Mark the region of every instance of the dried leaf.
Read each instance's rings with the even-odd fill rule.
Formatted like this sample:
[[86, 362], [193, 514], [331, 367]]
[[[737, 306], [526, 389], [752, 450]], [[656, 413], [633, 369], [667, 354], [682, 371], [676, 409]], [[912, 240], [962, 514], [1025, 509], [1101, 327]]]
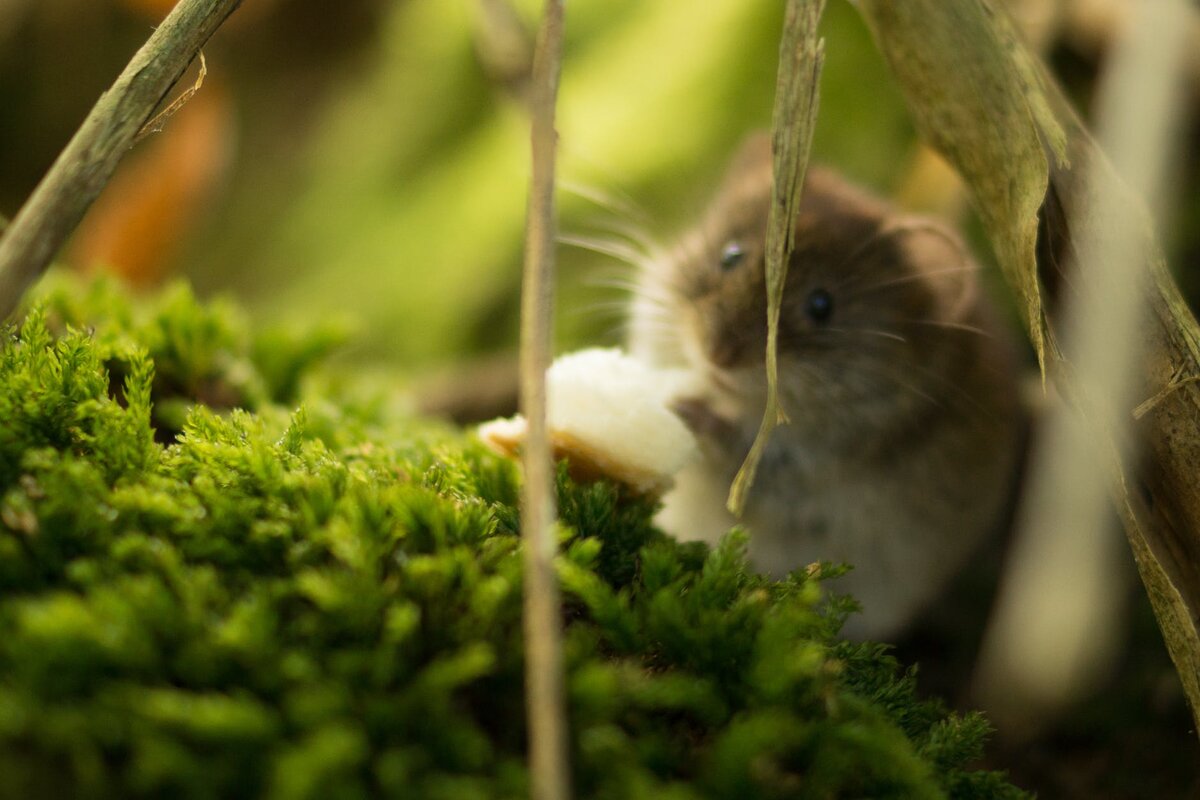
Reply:
[[766, 277], [768, 309], [768, 334], [766, 356], [768, 395], [763, 420], [753, 445], [730, 490], [727, 506], [734, 515], [741, 515], [760, 460], [775, 426], [788, 420], [779, 401], [777, 387], [777, 343], [781, 304], [789, 257], [793, 249], [794, 224], [810, 151], [819, 101], [818, 84], [824, 57], [823, 41], [817, 38], [817, 29], [826, 0], [789, 0], [782, 35], [773, 119], [773, 146], [774, 166], [772, 202], [769, 213], [766, 253]]
[[1065, 164], [1066, 137], [1041, 90], [1041, 76], [1034, 59], [1021, 45], [1012, 23], [987, 0], [962, 0], [951, 3], [935, 0], [859, 0], [858, 6], [897, 79], [922, 136], [953, 163], [967, 183], [1003, 270], [1017, 293], [1044, 376], [1048, 335], [1036, 260], [1038, 214], [1049, 183], [1049, 164], [1044, 146], [1048, 146], [1059, 165]]
[[199, 68], [197, 77], [193, 85], [187, 89], [165, 108], [146, 123], [138, 132], [130, 146], [131, 148], [135, 146], [148, 136], [162, 131], [167, 121], [183, 107], [203, 86], [207, 73], [207, 64], [203, 51], [199, 51]]
[[[1129, 218], [1144, 230], [1138, 258], [1151, 277], [1146, 286], [1152, 322], [1144, 327], [1144, 357], [1137, 366], [1144, 396], [1153, 399], [1139, 407], [1145, 415], [1138, 432], [1147, 449], [1147, 467], [1137, 480], [1118, 474], [1114, 493], [1139, 570], [1197, 721], [1200, 717], [1200, 494], [1195, 481], [1195, 465], [1200, 462], [1200, 381], [1200, 330], [1169, 274], [1143, 203], [1122, 184], [1043, 66], [1021, 42], [1012, 23], [992, 0], [858, 0], [857, 4], [897, 78], [922, 135], [954, 164], [969, 186], [1000, 263], [1019, 299], [1045, 377], [1050, 354], [1055, 380], [1064, 394], [1087, 406], [1070, 362], [1063, 359], [1054, 334], [1056, 320], [1043, 305], [1043, 294], [1066, 287], [1057, 271], [1066, 258], [1049, 257], [1039, 266], [1035, 256], [1040, 210], [1055, 254], [1076, 254], [1079, 241], [1107, 241], [1102, 221], [1086, 214], [1091, 175], [1102, 174], [1105, 190], [1117, 192]], [[1103, 446], [1116, 451], [1117, 432], [1096, 418], [1091, 420]], [[1080, 287], [1088, 287], [1088, 263], [1082, 263], [1071, 279]]]
[[[1140, 228], [1139, 262], [1148, 275], [1144, 287], [1149, 316], [1141, 331], [1142, 356], [1136, 366], [1143, 400], [1130, 412], [1139, 422], [1136, 431], [1143, 453], [1141, 475], [1121, 476], [1116, 501], [1138, 569], [1195, 718], [1200, 724], [1200, 489], [1195, 478], [1196, 464], [1200, 463], [1200, 350], [1200, 327], [1177, 288], [1155, 236], [1152, 219], [1142, 199], [1124, 184], [1059, 89], [1039, 65], [1048, 106], [1066, 133], [1070, 163], [1052, 168], [1050, 195], [1062, 213], [1047, 216], [1050, 240], [1071, 251], [1088, 238], [1107, 243], [1110, 233], [1101, 219], [1087, 213], [1088, 169], [1101, 172], [1104, 184], [1122, 206], [1122, 214]], [[1074, 382], [1069, 363], [1057, 381], [1067, 394]], [[1042, 263], [1044, 283], [1058, 278], [1047, 273], [1058, 264]], [[1084, 282], [1088, 277], [1086, 262], [1072, 279]]]

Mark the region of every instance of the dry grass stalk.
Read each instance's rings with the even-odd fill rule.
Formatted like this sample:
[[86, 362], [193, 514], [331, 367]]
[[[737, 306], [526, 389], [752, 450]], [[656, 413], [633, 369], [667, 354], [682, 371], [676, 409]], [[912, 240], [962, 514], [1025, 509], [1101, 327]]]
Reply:
[[528, 209], [521, 309], [520, 374], [521, 410], [529, 424], [523, 455], [524, 473], [521, 520], [524, 554], [524, 614], [527, 708], [529, 724], [531, 789], [534, 800], [565, 800], [571, 796], [561, 644], [561, 606], [554, 561], [556, 555], [554, 473], [546, 422], [546, 373], [551, 357], [556, 229], [554, 190], [556, 146], [555, 112], [561, 61], [564, 11], [562, 0], [547, 0], [535, 51], [531, 91], [532, 129], [532, 175]]
[[741, 515], [760, 460], [774, 428], [788, 419], [779, 399], [777, 388], [777, 344], [781, 304], [788, 263], [793, 246], [793, 226], [809, 157], [819, 102], [819, 80], [824, 58], [824, 42], [817, 37], [817, 28], [825, 6], [825, 0], [789, 0], [782, 34], [772, 127], [772, 139], [774, 160], [773, 201], [770, 209], [766, 250], [766, 277], [768, 308], [768, 338], [766, 352], [768, 395], [763, 420], [750, 452], [734, 480], [727, 503], [729, 510], [736, 515]]
[[181, 0], [136, 54], [109, 90], [100, 97], [84, 122], [8, 227], [0, 241], [0, 320], [6, 317], [15, 309], [26, 289], [40, 276], [112, 176], [115, 169], [157, 107], [218, 27], [241, 4], [241, 0]]

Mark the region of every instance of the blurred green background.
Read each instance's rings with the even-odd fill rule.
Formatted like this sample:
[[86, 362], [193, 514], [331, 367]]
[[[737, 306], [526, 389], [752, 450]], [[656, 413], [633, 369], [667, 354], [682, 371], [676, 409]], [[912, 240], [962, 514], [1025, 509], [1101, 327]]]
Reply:
[[[64, 256], [77, 269], [115, 271], [146, 287], [183, 274], [204, 294], [233, 293], [261, 320], [297, 323], [338, 319], [354, 330], [342, 362], [419, 372], [450, 359], [510, 350], [514, 345], [528, 157], [527, 123], [521, 94], [541, 2], [534, 0], [248, 0], [207, 48], [209, 72], [205, 86], [160, 134], [134, 149]], [[742, 135], [769, 125], [782, 3], [738, 0], [576, 0], [570, 4], [560, 100], [561, 227], [564, 233], [591, 235], [629, 226], [654, 239], [668, 239], [696, 211]], [[11, 216], [93, 102], [168, 8], [172, 0], [6, 0], [0, 7], [0, 211]], [[920, 154], [906, 112], [853, 5], [833, 0], [822, 23], [828, 51], [814, 157], [906, 203], [956, 215], [961, 207], [944, 173]], [[1098, 0], [1009, 0], [1084, 106], [1113, 23], [1094, 9]], [[623, 271], [614, 259], [563, 247], [558, 322], [558, 349], [618, 339], [620, 294], [596, 285]], [[1181, 225], [1183, 252], [1196, 251], [1196, 225]], [[1195, 217], [1200, 195], [1189, 180], [1183, 208]], [[1189, 149], [1182, 177], [1197, 172]]]
[[[337, 319], [354, 328], [343, 362], [419, 371], [450, 359], [514, 347], [529, 143], [521, 91], [540, 3], [534, 0], [249, 0], [209, 45], [207, 84], [160, 134], [134, 149], [64, 257], [75, 269], [115, 271], [146, 287], [183, 274], [203, 293], [233, 293], [262, 320], [298, 323]], [[738, 0], [576, 0], [570, 4], [560, 102], [561, 227], [566, 234], [589, 234], [630, 225], [653, 238], [668, 239], [699, 207], [740, 137], [769, 123], [782, 3]], [[0, 213], [13, 214], [101, 90], [106, 87], [172, 0], [4, 0], [0, 16]], [[907, 114], [853, 5], [836, 0], [828, 7], [822, 28], [828, 44], [814, 157], [908, 203], [954, 214], [960, 208], [940, 171], [919, 154]], [[1070, 8], [1105, 6], [1096, 0], [1009, 0], [1084, 106], [1113, 21]], [[562, 248], [558, 348], [617, 339], [619, 295], [594, 284], [618, 270], [614, 259]], [[1179, 263], [1195, 261], [1199, 201], [1192, 148], [1184, 148]], [[1198, 284], [1188, 271], [1181, 278], [1189, 290]]]
[[[540, 3], [512, 3], [515, 27], [489, 25], [488, 3], [469, 0], [355, 0], [337, 5], [307, 0], [249, 0], [207, 48], [207, 84], [162, 133], [134, 151], [66, 256], [78, 268], [115, 270], [149, 286], [171, 275], [186, 275], [202, 293], [230, 292], [267, 320], [347, 319], [355, 330], [347, 357], [416, 370], [452, 356], [500, 350], [514, 346], [528, 158], [527, 122], [520, 96], [520, 50], [530, 42]], [[562, 230], [583, 235], [630, 223], [653, 237], [666, 238], [698, 209], [740, 136], [769, 124], [781, 5], [740, 0], [586, 0], [570, 3], [560, 105]], [[144, 37], [153, 18], [153, 0], [7, 0], [18, 4], [0, 11], [0, 213], [12, 214], [92, 102]], [[913, 148], [911, 125], [860, 20], [848, 3], [834, 2], [824, 30], [830, 42], [816, 157], [885, 190], [892, 188]], [[616, 338], [613, 292], [593, 285], [615, 267], [612, 259], [563, 247], [559, 347]], [[502, 64], [504, 30], [516, 31], [515, 66]], [[594, 193], [621, 200], [617, 210], [583, 198]], [[163, 183], [185, 183], [172, 193]]]

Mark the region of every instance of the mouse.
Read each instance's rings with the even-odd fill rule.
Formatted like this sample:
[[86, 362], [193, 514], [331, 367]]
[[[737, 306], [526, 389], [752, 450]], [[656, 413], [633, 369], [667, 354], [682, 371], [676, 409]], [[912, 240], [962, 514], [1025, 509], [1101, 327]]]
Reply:
[[628, 326], [628, 347], [633, 356], [659, 367], [685, 370], [688, 380], [671, 405], [700, 443], [701, 457], [681, 472], [655, 520], [678, 539], [715, 542], [737, 524], [748, 531], [748, 555], [753, 568], [777, 578], [815, 562], [846, 563], [853, 568], [827, 588], [853, 596], [862, 607], [842, 628], [850, 639], [883, 639], [901, 634], [939, 595], [983, 542], [1002, 533], [1023, 451], [1025, 423], [1019, 392], [1023, 371], [1015, 334], [982, 284], [979, 266], [956, 233], [939, 220], [905, 213], [825, 166], [808, 168], [794, 221], [794, 241], [782, 300], [778, 344], [778, 391], [789, 422], [774, 429], [739, 521], [725, 507], [729, 489], [756, 436], [766, 404], [767, 309], [764, 254], [772, 187], [772, 155], [769, 135], [757, 134], [745, 140], [700, 219], [637, 272]]

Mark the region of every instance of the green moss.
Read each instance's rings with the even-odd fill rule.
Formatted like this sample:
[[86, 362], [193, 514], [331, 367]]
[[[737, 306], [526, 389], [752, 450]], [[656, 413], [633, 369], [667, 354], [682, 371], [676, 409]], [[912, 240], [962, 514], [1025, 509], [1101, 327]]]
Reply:
[[[0, 639], [0, 797], [526, 797], [522, 687], [521, 592], [516, 470], [466, 438], [389, 416], [383, 404], [338, 402], [312, 394], [292, 413], [276, 403], [293, 399], [322, 336], [263, 346], [223, 307], [203, 306], [179, 289], [139, 313], [112, 289], [52, 293], [0, 343]], [[578, 484], [559, 475], [572, 756], [580, 798], [1021, 797], [999, 774], [970, 771], [988, 730], [981, 717], [956, 715], [915, 696], [914, 681], [881, 646], [837, 640], [847, 603], [821, 600], [819, 569], [776, 582], [747, 571], [743, 537], [734, 533], [717, 549], [674, 543], [651, 526], [652, 506], [604, 483]], [[177, 430], [158, 412], [171, 403], [183, 414]]]

